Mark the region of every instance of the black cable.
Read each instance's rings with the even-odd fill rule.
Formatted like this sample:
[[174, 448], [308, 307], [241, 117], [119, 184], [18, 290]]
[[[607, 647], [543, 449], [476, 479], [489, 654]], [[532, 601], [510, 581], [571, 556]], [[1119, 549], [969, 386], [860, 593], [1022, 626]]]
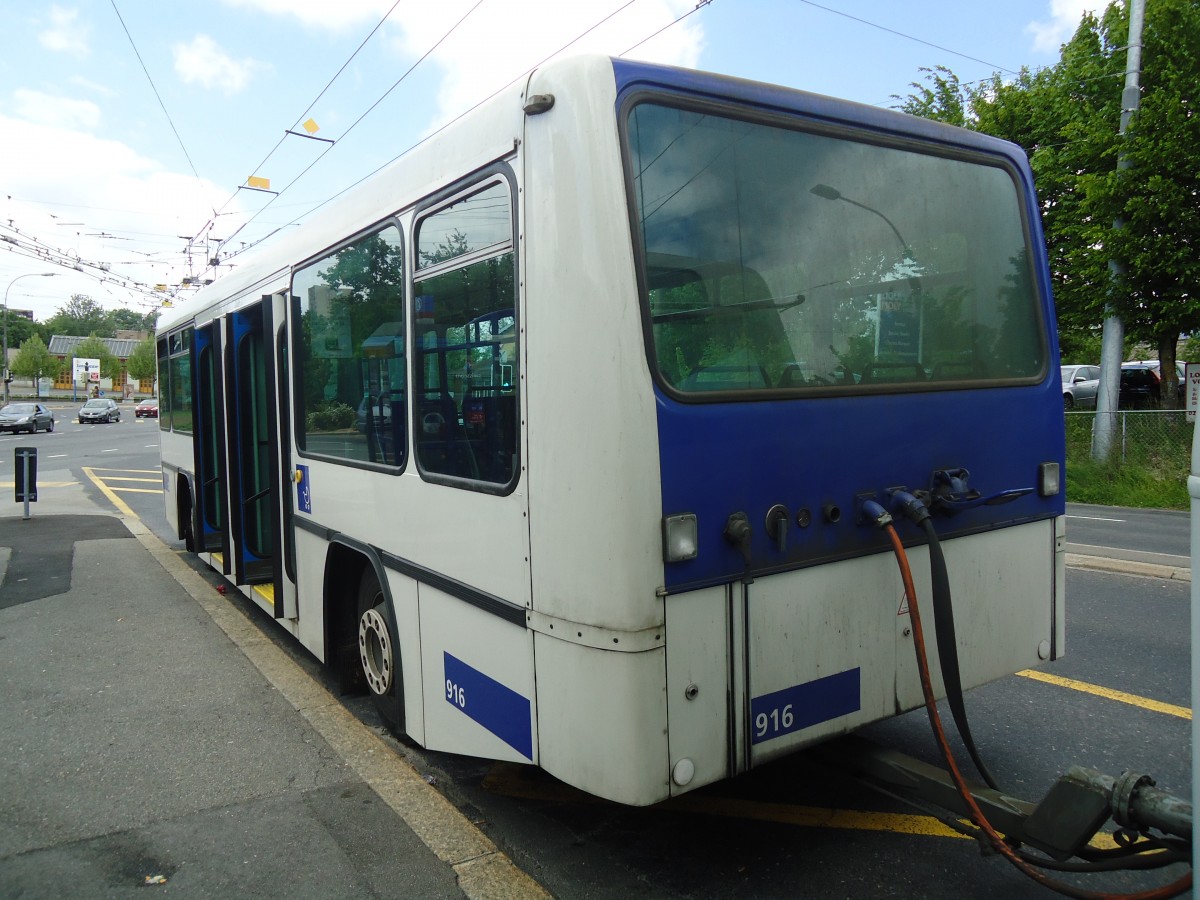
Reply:
[[116, 4], [116, 0], [109, 0], [147, 79], [165, 116], [194, 175], [203, 189], [203, 183], [193, 162], [150, 74]]
[[953, 605], [946, 564], [937, 533], [930, 517], [926, 516], [919, 523], [928, 538], [935, 631], [941, 672], [947, 700], [957, 729], [973, 763], [987, 785], [995, 790], [1001, 790], [984, 763], [971, 735], [964, 702], [953, 613]]
[[1031, 854], [1023, 849], [1018, 849], [1017, 853], [1026, 863], [1054, 871], [1082, 874], [1121, 871], [1141, 871], [1162, 868], [1175, 864], [1190, 861], [1190, 853], [1184, 851], [1166, 850], [1092, 862], [1058, 861]]

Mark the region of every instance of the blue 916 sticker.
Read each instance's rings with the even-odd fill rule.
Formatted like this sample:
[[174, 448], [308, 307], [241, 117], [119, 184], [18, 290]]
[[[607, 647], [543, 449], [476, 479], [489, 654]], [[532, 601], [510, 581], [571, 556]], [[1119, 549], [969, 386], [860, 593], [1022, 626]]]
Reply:
[[856, 668], [754, 698], [751, 702], [752, 743], [757, 744], [857, 711], [861, 708], [861, 669]]
[[444, 654], [445, 700], [532, 761], [532, 738], [531, 705], [528, 699], [448, 653]]

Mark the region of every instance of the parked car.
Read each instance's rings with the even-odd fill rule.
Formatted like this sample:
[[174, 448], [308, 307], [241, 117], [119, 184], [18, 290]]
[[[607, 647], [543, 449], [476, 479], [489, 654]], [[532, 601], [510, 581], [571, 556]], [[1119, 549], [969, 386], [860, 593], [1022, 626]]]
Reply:
[[[1186, 380], [1186, 361], [1176, 360], [1177, 384], [1176, 391], [1177, 409], [1185, 406], [1187, 393]], [[1131, 361], [1122, 364], [1123, 371], [1126, 367], [1133, 369], [1142, 368], [1148, 368], [1153, 371], [1161, 384], [1162, 378], [1161, 365], [1158, 359]]]
[[88, 400], [79, 411], [78, 420], [80, 424], [102, 422], [116, 422], [120, 420], [120, 408], [114, 400], [106, 398], [93, 398]]
[[1157, 366], [1137, 361], [1122, 363], [1120, 379], [1119, 409], [1153, 409], [1161, 406], [1161, 384]]
[[140, 401], [135, 407], [134, 413], [136, 418], [148, 417], [149, 418], [159, 418], [159, 407], [157, 399], [153, 398], [148, 398]]
[[34, 433], [42, 429], [53, 433], [55, 422], [53, 414], [47, 407], [40, 403], [28, 402], [20, 402], [6, 405], [0, 408], [0, 432], [10, 432], [17, 433], [23, 431]]
[[1096, 407], [1101, 367], [1089, 365], [1063, 365], [1061, 369], [1061, 375], [1064, 403], [1065, 408], [1069, 410], [1076, 407]]

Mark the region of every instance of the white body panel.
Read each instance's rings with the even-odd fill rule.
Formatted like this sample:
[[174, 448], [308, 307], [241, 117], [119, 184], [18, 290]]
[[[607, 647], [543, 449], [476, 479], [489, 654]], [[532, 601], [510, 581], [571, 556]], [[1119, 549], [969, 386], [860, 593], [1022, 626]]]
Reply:
[[[287, 409], [281, 436], [290, 467], [307, 466], [302, 490], [282, 471], [294, 514], [295, 588], [280, 622], [320, 659], [329, 660], [330, 614], [358, 585], [326, 582], [328, 567], [339, 552], [359, 556], [383, 572], [397, 622], [406, 731], [414, 741], [434, 749], [532, 763], [589, 792], [625, 803], [649, 804], [734, 774], [779, 755], [921, 704], [911, 638], [895, 559], [883, 552], [669, 594], [664, 569], [658, 408], [647, 358], [617, 125], [611, 60], [588, 58], [553, 65], [412, 151], [395, 166], [342, 199], [162, 318], [160, 333], [217, 319], [268, 294], [287, 294], [291, 270], [392, 216], [403, 233], [407, 290], [412, 291], [414, 221], [422, 203], [489, 165], [512, 172], [520, 359], [518, 476], [511, 490], [499, 493], [430, 481], [420, 472], [410, 437], [404, 470], [388, 472], [300, 452]], [[1062, 522], [1042, 521], [946, 541], [965, 688], [1038, 663], [1042, 646], [1064, 647]], [[755, 700], [815, 684], [803, 697], [819, 707], [823, 680], [852, 672], [859, 691], [853, 708], [756, 741]], [[168, 519], [195, 475], [191, 436], [164, 431], [162, 449]], [[926, 550], [918, 547], [911, 556], [932, 656], [936, 659]], [[550, 111], [525, 116], [525, 96], [554, 95]], [[473, 592], [502, 609], [462, 599]], [[805, 711], [773, 709], [778, 721]], [[408, 303], [406, 335], [415, 333]]]
[[[657, 430], [651, 381], [645, 354], [616, 129], [612, 117], [600, 128], [594, 111], [614, 108], [613, 80], [598, 70], [608, 62], [594, 59], [588, 65], [535, 73], [529, 93], [563, 97], [548, 114], [528, 118], [524, 169], [538, 177], [527, 177], [525, 219], [528, 373], [530, 534], [536, 551], [532, 575], [534, 608], [555, 617], [632, 632], [662, 624], [663, 611], [653, 592], [662, 578]], [[596, 248], [581, 255], [579, 247]]]

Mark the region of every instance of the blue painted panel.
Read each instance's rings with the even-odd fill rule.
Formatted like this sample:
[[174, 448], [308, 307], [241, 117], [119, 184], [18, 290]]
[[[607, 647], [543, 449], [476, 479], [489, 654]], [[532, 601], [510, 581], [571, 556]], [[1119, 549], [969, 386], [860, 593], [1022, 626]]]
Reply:
[[857, 711], [861, 708], [861, 669], [856, 668], [754, 698], [751, 702], [751, 723], [752, 743], [757, 744]]
[[[1010, 489], [1036, 488], [1039, 462], [1057, 462], [1065, 472], [1061, 393], [1053, 377], [1041, 386], [777, 401], [684, 404], [659, 394], [657, 403], [664, 514], [695, 513], [698, 525], [698, 557], [664, 566], [666, 586], [676, 589], [737, 580], [745, 573], [743, 557], [722, 535], [730, 514], [745, 511], [752, 527], [751, 555], [754, 572], [761, 573], [887, 550], [887, 535], [856, 521], [857, 496], [869, 492], [882, 502], [887, 488], [927, 489], [934, 469], [963, 467], [971, 473], [970, 484], [987, 496]], [[947, 537], [1064, 514], [1064, 496], [1042, 498], [1035, 492], [1000, 506], [984, 506], [935, 521], [940, 536]], [[766, 513], [775, 503], [785, 505], [790, 515], [786, 549], [782, 550], [766, 534]], [[905, 539], [923, 539], [917, 527], [900, 521], [897, 527]], [[841, 509], [840, 522], [825, 521], [821, 511], [829, 503]], [[795, 520], [799, 509], [811, 512], [811, 524], [801, 529]]]
[[[698, 519], [699, 551], [696, 559], [665, 565], [665, 586], [678, 590], [730, 581], [745, 575], [744, 558], [722, 537], [729, 515], [744, 511], [752, 527], [751, 567], [755, 575], [887, 550], [887, 538], [876, 529], [855, 523], [857, 498], [866, 492], [883, 501], [886, 488], [927, 489], [935, 469], [965, 468], [971, 473], [970, 486], [985, 495], [1037, 486], [1039, 463], [1056, 462], [1065, 473], [1065, 448], [1056, 328], [1049, 273], [1032, 175], [1024, 151], [1009, 142], [914, 117], [787, 88], [665, 67], [613, 59], [619, 106], [632, 93], [648, 89], [684, 97], [742, 103], [761, 111], [795, 116], [800, 121], [844, 126], [883, 136], [990, 157], [1014, 176], [1023, 208], [1048, 350], [1045, 374], [1040, 385], [744, 402], [682, 403], [656, 390], [664, 515], [695, 513]], [[941, 536], [950, 537], [1064, 514], [1065, 495], [1042, 499], [1035, 491], [1008, 504], [981, 507], [935, 522]], [[787, 546], [782, 549], [766, 534], [766, 512], [777, 503], [790, 512]], [[828, 504], [841, 510], [841, 522], [825, 522], [820, 511]], [[811, 512], [811, 525], [800, 528], [795, 515], [802, 509]], [[899, 341], [903, 323], [890, 320], [890, 340]], [[901, 523], [902, 536], [922, 540], [919, 530]]]
[[296, 485], [297, 499], [297, 509], [302, 512], [312, 514], [311, 492], [308, 465], [297, 465], [296, 468], [299, 475]]
[[532, 730], [531, 705], [528, 699], [444, 651], [445, 697], [448, 702], [532, 761]]

